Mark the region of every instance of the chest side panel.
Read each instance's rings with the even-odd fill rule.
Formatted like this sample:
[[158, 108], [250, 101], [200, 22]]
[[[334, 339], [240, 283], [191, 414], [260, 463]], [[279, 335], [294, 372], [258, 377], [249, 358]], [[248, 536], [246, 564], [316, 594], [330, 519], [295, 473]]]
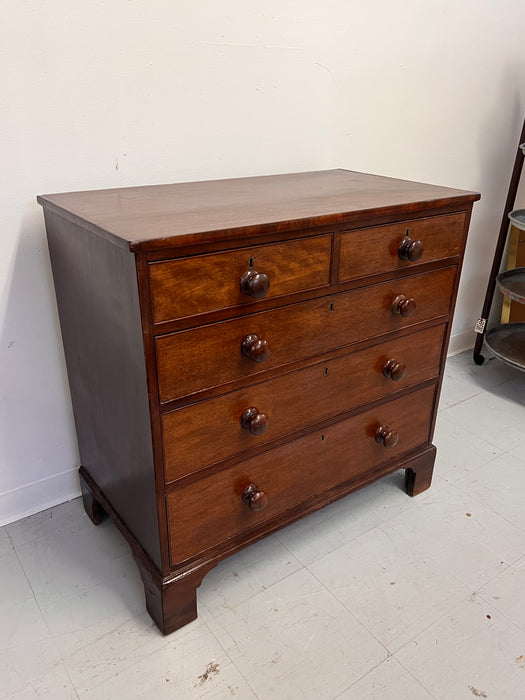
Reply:
[[50, 212], [46, 212], [46, 226], [81, 461], [131, 532], [159, 568], [161, 563], [157, 516], [149, 409], [140, 312], [134, 255]]

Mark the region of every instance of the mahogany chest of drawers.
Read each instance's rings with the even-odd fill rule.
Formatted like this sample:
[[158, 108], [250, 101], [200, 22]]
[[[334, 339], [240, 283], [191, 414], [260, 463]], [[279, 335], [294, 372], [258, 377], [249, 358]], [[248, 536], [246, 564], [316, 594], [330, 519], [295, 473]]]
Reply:
[[415, 495], [430, 486], [435, 454], [431, 442], [440, 386], [470, 215], [478, 194], [346, 171], [336, 170], [285, 175], [39, 196], [43, 204], [81, 459], [80, 477], [86, 510], [95, 524], [107, 512], [130, 543], [144, 583], [147, 609], [165, 634], [197, 617], [196, 592], [205, 574], [225, 556], [392, 471], [405, 468], [408, 494]]

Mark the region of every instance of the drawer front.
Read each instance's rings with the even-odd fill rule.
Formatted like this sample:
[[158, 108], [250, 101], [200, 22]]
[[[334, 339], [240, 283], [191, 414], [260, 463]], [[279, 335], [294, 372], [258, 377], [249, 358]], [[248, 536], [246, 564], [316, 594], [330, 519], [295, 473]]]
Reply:
[[[292, 433], [349, 410], [437, 376], [439, 371], [445, 326], [438, 326], [302, 369], [164, 414], [162, 420], [165, 478], [169, 482], [212, 464], [257, 448], [274, 439]], [[389, 370], [382, 371], [390, 361]]]
[[329, 285], [332, 235], [324, 235], [315, 237], [191, 257], [149, 264], [154, 323], [158, 323], [177, 318], [182, 318], [254, 302], [256, 298], [249, 293], [263, 294], [266, 279], [258, 286], [247, 281], [243, 292], [241, 288], [241, 279], [246, 272], [258, 273], [267, 277], [269, 289], [263, 298], [277, 297]]
[[[168, 514], [170, 551], [172, 562], [179, 562], [262, 523], [336, 486], [359, 478], [393, 458], [428, 442], [435, 387], [430, 386], [309, 435], [258, 455], [224, 471], [199, 480], [168, 495]], [[245, 488], [252, 483], [264, 491], [268, 498], [268, 506], [260, 512], [253, 512], [241, 500]], [[388, 449], [375, 440], [376, 431], [382, 424], [398, 432], [398, 444]]]
[[[425, 263], [454, 256], [460, 254], [465, 222], [465, 214], [452, 214], [396, 223], [389, 225], [343, 232], [341, 236], [340, 260], [338, 278], [340, 282], [410, 267], [417, 263]], [[401, 255], [416, 257], [421, 253], [421, 257], [413, 261], [408, 258], [400, 257], [400, 245], [404, 246], [405, 252], [401, 251]], [[418, 240], [423, 246], [422, 253], [416, 244], [411, 247], [410, 240], [414, 245]]]
[[[215, 386], [248, 379], [270, 369], [315, 356], [328, 351], [448, 314], [456, 271], [456, 266], [433, 271], [292, 305], [222, 322], [158, 337], [156, 343], [160, 400], [164, 402]], [[243, 341], [251, 351], [253, 336], [268, 343], [269, 354], [264, 361], [258, 362], [243, 353]], [[391, 305], [398, 295], [416, 299], [416, 311], [407, 318], [392, 312]]]

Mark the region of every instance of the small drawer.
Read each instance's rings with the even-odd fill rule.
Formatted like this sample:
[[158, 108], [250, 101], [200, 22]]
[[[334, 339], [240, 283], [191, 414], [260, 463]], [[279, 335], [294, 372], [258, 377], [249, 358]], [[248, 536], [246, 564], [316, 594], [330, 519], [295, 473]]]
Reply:
[[160, 323], [175, 319], [203, 314], [222, 309], [244, 305], [260, 298], [271, 298], [326, 286], [330, 278], [331, 234], [307, 238], [153, 263], [149, 267], [154, 323]]
[[[430, 438], [429, 431], [436, 387], [431, 386], [401, 398], [394, 400], [304, 437], [258, 455], [221, 472], [209, 476], [168, 494], [167, 500], [170, 553], [172, 562], [180, 562], [282, 514], [287, 510], [307, 501], [339, 485], [362, 479], [364, 475], [401, 455], [427, 443]], [[248, 494], [242, 500], [246, 489], [251, 483], [258, 487], [259, 498], [252, 493], [252, 508], [268, 503], [264, 509], [256, 512], [249, 507]]]
[[162, 416], [162, 425], [165, 477], [169, 482], [210, 465], [260, 447], [272, 440], [300, 430], [359, 406], [436, 377], [439, 371], [445, 326], [442, 325], [389, 341], [244, 388], [168, 412]]
[[367, 339], [372, 338], [429, 320], [448, 315], [457, 267], [452, 266], [445, 268], [274, 309], [157, 337], [156, 344], [159, 390], [162, 403], [214, 387], [248, 380], [270, 370]]
[[338, 280], [340, 282], [411, 267], [418, 263], [424, 263], [456, 256], [460, 253], [465, 223], [465, 215], [461, 213], [412, 220], [384, 226], [346, 231], [341, 234], [341, 244]]

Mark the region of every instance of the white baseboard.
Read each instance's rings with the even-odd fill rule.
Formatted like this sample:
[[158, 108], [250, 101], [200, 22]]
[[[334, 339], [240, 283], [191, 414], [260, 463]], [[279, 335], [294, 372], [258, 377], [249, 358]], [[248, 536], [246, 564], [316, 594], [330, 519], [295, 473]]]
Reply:
[[75, 468], [67, 471], [2, 494], [0, 494], [0, 527], [80, 496], [80, 488], [78, 476], [78, 469]]
[[476, 336], [475, 332], [472, 329], [461, 333], [450, 337], [450, 338], [447, 356], [449, 357], [470, 349], [473, 350], [475, 342]]

